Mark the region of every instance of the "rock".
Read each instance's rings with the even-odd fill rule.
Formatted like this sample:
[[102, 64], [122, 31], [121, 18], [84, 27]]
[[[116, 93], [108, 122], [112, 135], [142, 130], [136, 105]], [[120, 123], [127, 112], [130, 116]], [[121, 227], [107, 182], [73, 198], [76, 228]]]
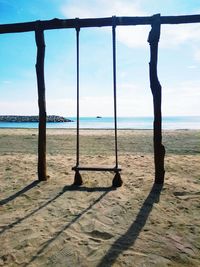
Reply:
[[[10, 115], [0, 115], [0, 122], [39, 122], [39, 116], [26, 116]], [[72, 120], [66, 118], [61, 116], [52, 115], [48, 115], [46, 121], [49, 122], [72, 122]]]

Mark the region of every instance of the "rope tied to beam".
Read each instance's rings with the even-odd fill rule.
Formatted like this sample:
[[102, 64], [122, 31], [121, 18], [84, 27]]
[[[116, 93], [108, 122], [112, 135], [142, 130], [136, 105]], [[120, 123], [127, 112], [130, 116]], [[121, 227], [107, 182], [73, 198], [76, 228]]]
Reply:
[[77, 18], [75, 18], [75, 27], [76, 31], [80, 31], [80, 20], [77, 16]]

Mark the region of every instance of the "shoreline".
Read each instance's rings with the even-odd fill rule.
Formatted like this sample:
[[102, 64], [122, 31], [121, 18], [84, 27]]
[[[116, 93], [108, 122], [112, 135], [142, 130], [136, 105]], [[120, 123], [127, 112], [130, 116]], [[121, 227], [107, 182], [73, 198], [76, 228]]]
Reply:
[[[117, 131], [153, 131], [153, 127], [152, 129], [146, 128], [118, 128]], [[94, 128], [91, 127], [87, 128], [79, 128], [80, 130], [85, 131], [112, 131], [115, 129], [113, 128]], [[0, 130], [39, 130], [39, 128], [30, 128], [22, 127], [24, 128], [18, 127], [0, 127]], [[174, 129], [162, 129], [162, 131], [200, 131], [200, 129], [192, 128], [178, 128]], [[46, 130], [50, 130], [59, 131], [61, 130], [66, 131], [74, 131], [78, 129], [74, 128], [60, 128], [54, 127], [56, 128], [46, 128]]]
[[[179, 117], [163, 117], [162, 124], [162, 130], [174, 130], [185, 129], [200, 130], [200, 116], [183, 116]], [[153, 117], [118, 117], [117, 122], [117, 129], [128, 130], [149, 130], [153, 129]], [[109, 117], [104, 117], [99, 119], [92, 117], [80, 117], [79, 125], [81, 129], [93, 130], [94, 129], [101, 129], [105, 130], [114, 129], [114, 123], [113, 118]], [[38, 129], [38, 122], [25, 122], [20, 123], [16, 122], [11, 123], [7, 122], [0, 122], [0, 128], [8, 128], [19, 129], [17, 128], [26, 129], [24, 128]], [[74, 121], [70, 122], [52, 122], [54, 123], [48, 122], [46, 124], [46, 128], [49, 129], [61, 129], [59, 128], [66, 129], [76, 129], [77, 124], [76, 118], [70, 117], [68, 118]]]

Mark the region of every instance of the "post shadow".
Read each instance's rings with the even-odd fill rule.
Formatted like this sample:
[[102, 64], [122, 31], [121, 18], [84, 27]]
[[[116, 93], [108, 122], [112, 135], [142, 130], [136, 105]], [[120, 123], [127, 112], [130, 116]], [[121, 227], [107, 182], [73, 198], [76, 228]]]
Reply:
[[24, 188], [10, 196], [4, 199], [0, 200], [0, 205], [2, 205], [2, 206], [6, 204], [20, 196], [33, 188], [39, 184], [40, 182], [41, 181], [37, 180], [35, 181], [34, 181], [30, 184], [24, 187]]
[[154, 183], [149, 194], [145, 200], [141, 208], [134, 221], [125, 234], [124, 234], [117, 239], [112, 245], [106, 254], [100, 261], [97, 267], [105, 267], [112, 266], [115, 262], [118, 257], [122, 252], [127, 250], [129, 247], [133, 246], [139, 235], [145, 225], [148, 218], [153, 208], [154, 204], [159, 202], [160, 193], [161, 193], [163, 185]]

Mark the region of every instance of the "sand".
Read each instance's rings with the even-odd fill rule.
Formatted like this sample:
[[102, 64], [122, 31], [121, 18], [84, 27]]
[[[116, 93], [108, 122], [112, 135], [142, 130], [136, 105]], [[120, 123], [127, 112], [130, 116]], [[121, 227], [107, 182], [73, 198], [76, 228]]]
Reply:
[[[0, 205], [0, 266], [70, 266], [91, 267], [121, 266], [140, 267], [155, 266], [159, 267], [172, 266], [180, 267], [185, 266], [200, 266], [200, 131], [185, 130], [173, 131], [165, 131], [163, 135], [163, 142], [166, 147], [165, 169], [166, 169], [165, 183], [162, 188], [153, 185], [154, 177], [154, 170], [152, 140], [152, 132], [148, 130], [119, 130], [119, 161], [122, 171], [123, 186], [116, 189], [111, 187], [113, 174], [105, 172], [82, 172], [84, 184], [79, 188], [71, 186], [74, 178], [74, 173], [71, 169], [75, 164], [75, 130], [48, 130], [47, 147], [47, 170], [50, 177], [48, 181], [42, 182], [37, 182], [37, 130], [31, 129], [0, 129]], [[81, 164], [85, 165], [114, 166], [113, 146], [113, 132], [109, 130], [83, 130], [81, 134]]]

